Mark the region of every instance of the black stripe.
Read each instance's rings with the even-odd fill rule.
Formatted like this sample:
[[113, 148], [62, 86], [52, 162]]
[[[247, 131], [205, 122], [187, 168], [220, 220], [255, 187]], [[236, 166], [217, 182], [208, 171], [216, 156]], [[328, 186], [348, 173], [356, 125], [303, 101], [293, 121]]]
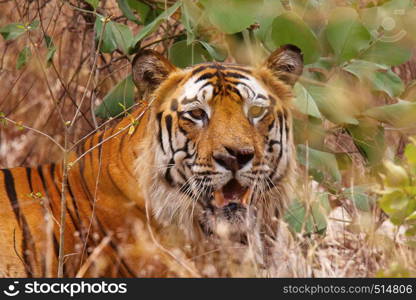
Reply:
[[17, 200], [17, 195], [16, 193], [14, 179], [12, 173], [9, 169], [2, 169], [2, 170], [4, 174], [4, 181], [6, 189], [7, 194], [9, 199], [16, 218], [20, 226], [20, 220], [19, 215], [20, 217], [20, 211]]
[[[54, 181], [55, 175], [54, 176], [55, 166], [56, 166], [55, 163], [51, 163], [50, 166], [50, 174], [52, 181]], [[57, 188], [58, 192], [59, 194], [59, 191]]]
[[283, 121], [283, 116], [282, 112], [278, 112], [278, 115], [280, 135], [279, 140], [280, 138], [280, 146], [279, 153], [277, 159], [277, 164], [276, 168], [274, 168], [269, 176], [268, 176], [271, 182], [272, 181], [273, 183], [273, 178], [275, 175], [283, 153], [283, 125], [284, 119]]
[[240, 97], [238, 98], [242, 98], [242, 96], [240, 92], [237, 88], [230, 84], [227, 84], [226, 87], [226, 89], [230, 90], [235, 93]]
[[192, 76], [193, 76], [198, 73], [204, 70], [206, 70], [204, 69], [211, 67], [208, 65], [202, 65], [192, 71]]
[[[55, 165], [53, 162], [50, 167], [50, 173], [51, 179], [53, 183], [54, 188], [56, 189], [57, 193], [61, 195], [62, 198], [61, 191], [58, 186], [55, 179], [57, 179], [57, 176], [55, 176]], [[70, 217], [71, 220], [76, 230], [79, 232], [79, 227], [71, 211], [68, 206], [67, 204], [66, 206], [66, 211]], [[69, 185], [67, 181], [66, 185], [66, 189], [69, 190]], [[70, 192], [71, 198], [72, 196], [72, 192]], [[63, 182], [60, 184], [64, 184]], [[68, 203], [68, 200], [67, 201]]]
[[188, 135], [188, 133], [183, 127], [179, 125], [178, 128], [180, 132], [186, 136]]
[[281, 156], [282, 158], [283, 150], [283, 131], [284, 117], [282, 113], [279, 113], [278, 116], [279, 123], [280, 129], [280, 145], [281, 145], [278, 157], [278, 162], [280, 162]]
[[26, 167], [26, 174], [29, 186], [30, 192], [33, 192], [32, 178], [31, 171], [32, 173], [32, 168], [28, 167]]
[[173, 154], [174, 151], [173, 149], [172, 138], [172, 117], [171, 115], [167, 115], [165, 118], [166, 127], [168, 132], [169, 142], [170, 148]]
[[215, 73], [206, 73], [200, 76], [194, 83], [200, 82], [200, 81], [212, 78], [216, 76], [217, 74], [217, 72], [213, 72]]
[[251, 94], [250, 96], [256, 95], [256, 94], [252, 88], [245, 83], [244, 82], [240, 82], [237, 84], [242, 85], [244, 85], [249, 91], [250, 89]]
[[24, 265], [27, 277], [32, 277], [32, 271], [29, 254], [27, 247], [27, 242], [31, 242], [33, 246], [33, 240], [30, 233], [27, 222], [25, 217], [21, 214], [18, 202], [13, 175], [11, 171], [7, 169], [2, 169], [4, 176], [4, 181], [6, 189], [7, 194], [9, 199], [14, 213], [19, 226], [22, 230], [22, 247], [21, 251], [23, 255]]
[[283, 111], [283, 115], [285, 119], [285, 126], [286, 136], [286, 140], [288, 140], [289, 134], [289, 129], [287, 117], [287, 113], [285, 109]]
[[[47, 198], [48, 200], [49, 207], [53, 216], [53, 200], [50, 196], [49, 194], [49, 190], [46, 183], [42, 168], [42, 166], [38, 166], [37, 169], [38, 172]], [[58, 257], [59, 250], [59, 246], [55, 233], [53, 233], [53, 237], [54, 247], [56, 257]]]
[[171, 170], [172, 166], [175, 162], [173, 157], [169, 160], [168, 166], [166, 170], [165, 175], [164, 177], [168, 184], [172, 186], [174, 186], [173, 178], [172, 178], [171, 174]]
[[[47, 187], [44, 176], [42, 168], [42, 166], [38, 166], [37, 169], [38, 172], [43, 186], [46, 194], [48, 194], [47, 188], [45, 187]], [[49, 197], [48, 198], [49, 200]]]
[[[67, 187], [70, 197], [71, 197], [75, 212], [76, 217], [79, 224], [82, 226], [82, 220], [79, 213], [79, 209], [77, 201], [73, 193], [70, 185], [68, 180], [68, 183]], [[80, 233], [83, 238], [83, 232], [81, 229]]]
[[103, 143], [102, 144], [104, 134], [105, 132], [103, 131], [101, 132], [100, 132], [98, 136], [98, 140], [97, 145], [98, 145], [99, 153], [101, 154], [102, 147]]
[[201, 86], [200, 90], [204, 89], [206, 86], [211, 85], [212, 85], [212, 83], [208, 81], [209, 82], [207, 82], [202, 86]]
[[157, 119], [159, 127], [158, 136], [159, 142], [161, 146], [161, 148], [164, 154], [166, 154], [166, 152], [164, 148], [162, 136], [162, 124], [161, 120], [162, 118], [163, 112], [161, 112], [157, 114]]
[[244, 79], [248, 80], [249, 78], [245, 76], [240, 73], [234, 72], [225, 72], [226, 79], [228, 77], [242, 79]]
[[273, 147], [276, 143], [277, 144], [281, 145], [281, 141], [277, 140], [270, 140], [270, 142], [268, 144], [269, 148], [268, 146], [268, 152], [271, 152], [269, 153], [273, 152]]
[[273, 119], [271, 123], [268, 127], [268, 132], [270, 132], [273, 128], [275, 123], [275, 119]]

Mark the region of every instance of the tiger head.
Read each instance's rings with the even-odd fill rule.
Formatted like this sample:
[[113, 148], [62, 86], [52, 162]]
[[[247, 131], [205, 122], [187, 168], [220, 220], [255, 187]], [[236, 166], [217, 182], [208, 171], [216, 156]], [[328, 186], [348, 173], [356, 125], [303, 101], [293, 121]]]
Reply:
[[294, 151], [290, 108], [292, 96], [291, 88], [303, 70], [302, 54], [296, 46], [286, 45], [272, 53], [263, 65], [255, 67], [213, 62], [200, 64], [184, 69], [177, 69], [166, 59], [154, 51], [146, 50], [136, 56], [132, 65], [133, 79], [139, 91], [150, 104], [150, 110], [146, 128], [147, 134], [140, 146], [141, 156], [138, 160], [136, 169], [140, 184], [149, 203], [154, 216], [161, 224], [170, 225], [174, 224], [191, 233], [198, 231], [203, 235], [214, 235], [226, 225], [228, 233], [241, 235], [257, 223], [268, 227], [286, 204], [294, 169]]

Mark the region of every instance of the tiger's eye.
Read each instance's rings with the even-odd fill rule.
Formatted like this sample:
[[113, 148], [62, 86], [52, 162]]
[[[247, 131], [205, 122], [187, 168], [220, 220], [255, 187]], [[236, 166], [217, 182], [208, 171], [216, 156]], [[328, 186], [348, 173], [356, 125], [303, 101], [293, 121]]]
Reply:
[[257, 106], [251, 106], [248, 113], [250, 118], [257, 118], [259, 117], [265, 112], [266, 108], [267, 107]]
[[195, 109], [188, 112], [193, 118], [194, 118], [198, 120], [200, 120], [204, 119], [205, 115], [205, 111], [201, 109]]

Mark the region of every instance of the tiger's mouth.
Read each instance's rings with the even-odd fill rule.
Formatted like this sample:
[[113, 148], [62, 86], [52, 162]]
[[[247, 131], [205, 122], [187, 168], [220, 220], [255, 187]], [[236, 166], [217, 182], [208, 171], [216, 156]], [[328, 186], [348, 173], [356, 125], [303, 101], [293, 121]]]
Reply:
[[252, 194], [252, 188], [244, 187], [235, 179], [231, 179], [229, 182], [220, 189], [214, 191], [211, 203], [212, 206], [217, 209], [228, 210], [235, 210], [235, 208], [243, 208], [243, 209], [247, 208], [250, 203], [250, 199]]
[[242, 243], [244, 244], [245, 237], [247, 230], [246, 226], [249, 215], [249, 208], [253, 192], [253, 187], [246, 187], [242, 185], [236, 179], [232, 179], [219, 189], [213, 191], [208, 197], [208, 209], [204, 210], [203, 218], [201, 224], [205, 234], [223, 237], [227, 236], [230, 240]]

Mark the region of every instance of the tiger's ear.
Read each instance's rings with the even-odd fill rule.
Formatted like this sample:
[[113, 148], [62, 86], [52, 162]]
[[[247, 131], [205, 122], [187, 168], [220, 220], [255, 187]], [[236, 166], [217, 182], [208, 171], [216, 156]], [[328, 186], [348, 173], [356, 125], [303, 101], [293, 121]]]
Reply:
[[176, 70], [176, 67], [171, 64], [166, 58], [157, 52], [149, 49], [145, 49], [138, 53], [133, 60], [132, 65], [132, 73], [133, 81], [138, 89], [141, 97], [145, 97], [153, 92], [168, 76], [171, 72]]
[[265, 66], [273, 72], [273, 74], [281, 80], [293, 86], [296, 82], [298, 78], [302, 73], [303, 69], [303, 56], [300, 49], [293, 45], [288, 44], [281, 47], [273, 52], [266, 61]]

